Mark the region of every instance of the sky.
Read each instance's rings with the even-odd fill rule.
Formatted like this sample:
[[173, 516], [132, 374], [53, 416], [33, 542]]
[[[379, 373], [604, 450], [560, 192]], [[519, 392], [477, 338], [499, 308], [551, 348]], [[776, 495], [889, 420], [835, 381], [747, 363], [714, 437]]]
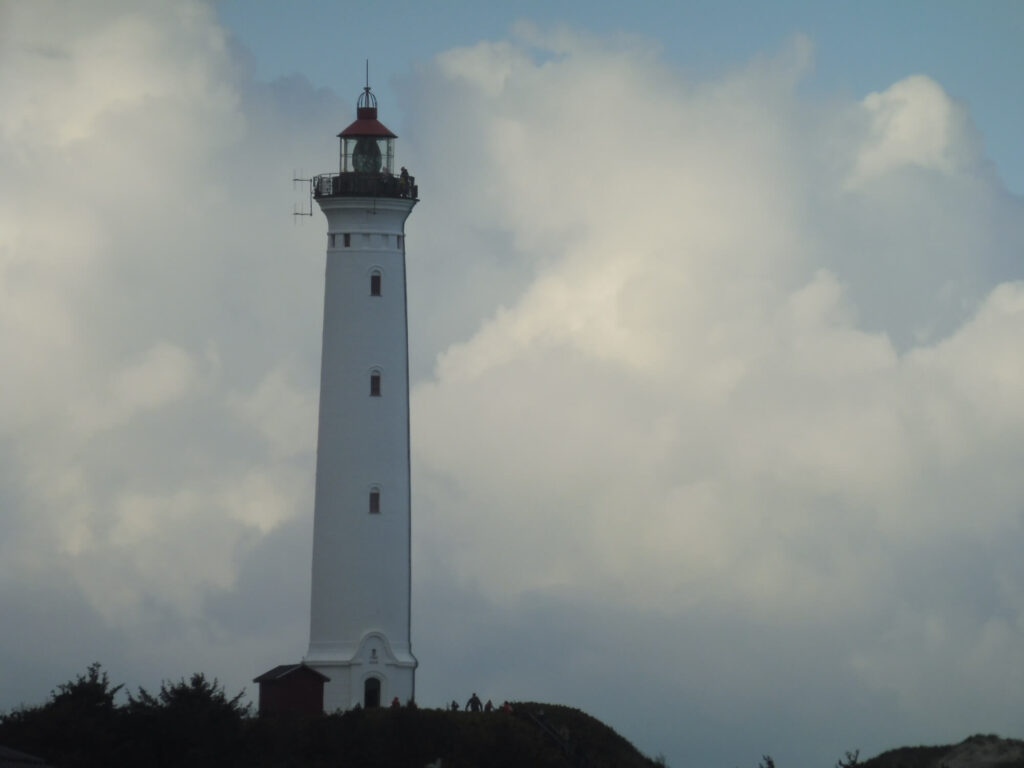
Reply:
[[131, 689], [205, 671], [235, 693], [272, 665], [299, 660], [307, 645], [325, 221], [291, 214], [306, 201], [292, 177], [331, 170], [368, 66], [382, 121], [397, 134], [397, 159], [416, 177], [421, 197], [407, 224], [413, 487], [413, 641], [421, 706], [469, 698], [551, 701], [583, 708], [668, 765], [753, 766], [768, 752], [781, 767], [831, 764], [847, 750], [956, 742], [977, 731], [1019, 737], [1024, 709], [1024, 316], [1024, 7], [1017, 3], [518, 3], [514, 9], [488, 3], [0, 2], [0, 627], [0, 709], [35, 703], [96, 660]]

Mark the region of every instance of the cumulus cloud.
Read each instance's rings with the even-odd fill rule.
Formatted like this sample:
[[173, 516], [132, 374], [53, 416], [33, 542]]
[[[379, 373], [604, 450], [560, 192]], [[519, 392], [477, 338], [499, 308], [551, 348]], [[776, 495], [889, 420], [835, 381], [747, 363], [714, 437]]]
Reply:
[[[33, 587], [42, 604], [80, 600], [97, 630], [83, 636], [118, 635], [119, 658], [103, 658], [132, 676], [177, 675], [204, 663], [200, 627], [208, 596], [238, 589], [237, 571], [263, 539], [308, 509], [312, 484], [322, 238], [310, 228], [292, 228], [292, 169], [332, 155], [339, 101], [299, 80], [263, 85], [248, 80], [207, 3], [105, 3], [86, 8], [46, 2], [5, 6], [0, 38], [0, 88], [5, 106], [0, 124], [0, 350], [5, 358], [5, 396], [0, 404], [0, 453], [4, 462], [3, 582]], [[106, 642], [56, 654], [41, 692], [101, 654]], [[4, 689], [25, 690], [18, 664], [5, 664]], [[183, 667], [171, 670], [146, 655], [160, 651]], [[27, 628], [21, 644], [34, 643]]]
[[947, 172], [968, 171], [978, 163], [977, 148], [971, 140], [969, 124], [965, 110], [952, 102], [939, 85], [924, 75], [912, 75], [880, 93], [871, 93], [863, 99], [863, 107], [870, 122], [870, 136], [859, 153], [854, 173], [854, 182], [883, 174], [892, 169], [910, 165]]
[[[1021, 541], [1024, 301], [1021, 203], [998, 185], [965, 109], [922, 73], [855, 101], [817, 100], [799, 89], [813, 67], [813, 45], [803, 37], [710, 80], [671, 69], [647, 40], [611, 40], [521, 25], [509, 38], [444, 52], [395, 85], [406, 114], [399, 150], [424, 195], [408, 222], [414, 484], [414, 644], [421, 661], [419, 695], [429, 705], [487, 686], [495, 698], [552, 698], [605, 716], [647, 749], [716, 763], [754, 761], [763, 751], [819, 764], [844, 748], [960, 738], [972, 730], [1010, 730], [1021, 707]], [[112, 3], [84, 8], [43, 2], [6, 7], [0, 50], [0, 352], [7, 363], [0, 412], [0, 606], [25, 642], [5, 641], [1, 689], [36, 696], [113, 647], [115, 678], [146, 684], [201, 668], [238, 687], [268, 665], [295, 659], [305, 650], [323, 247], [322, 223], [291, 227], [293, 168], [327, 169], [352, 105], [299, 79], [255, 84], [204, 3]], [[52, 636], [69, 604], [83, 644], [52, 643], [52, 666], [36, 641]]]
[[[686, 665], [709, 666], [726, 686], [738, 659], [686, 646], [712, 612], [735, 616], [734, 632], [817, 637], [814, 666], [866, 695], [894, 693], [904, 722], [929, 723], [935, 741], [987, 718], [992, 723], [1023, 704], [1008, 686], [992, 686], [991, 670], [1020, 668], [1020, 646], [1009, 641], [1024, 625], [1015, 591], [1017, 568], [998, 543], [1019, 535], [1024, 489], [1012, 467], [1022, 459], [1021, 366], [1020, 201], [1007, 196], [984, 166], [982, 148], [965, 112], [929, 77], [915, 74], [855, 104], [810, 103], [795, 92], [809, 60], [805, 42], [711, 82], [691, 82], [641, 52], [561, 35], [558, 46], [535, 51], [536, 40], [480, 44], [439, 56], [416, 118], [433, 126], [427, 108], [470, 116], [477, 138], [454, 155], [419, 158], [425, 179], [459, 166], [482, 188], [465, 224], [484, 216], [511, 235], [502, 255], [530, 265], [519, 291], [438, 356], [434, 372], [414, 392], [414, 444], [421, 475], [421, 550], [451, 543], [447, 562], [429, 564], [494, 606], [519, 612], [524, 596], [567, 591], [566, 612], [581, 601], [599, 603], [610, 618], [640, 609], [671, 618], [668, 628], [684, 651], [663, 656], [660, 673], [683, 682]], [[759, 648], [756, 673], [732, 692], [757, 697], [788, 679], [762, 673], [786, 655], [781, 642]], [[962, 669], [953, 688], [980, 692], [969, 703], [936, 702], [952, 668]], [[969, 613], [949, 593], [984, 589], [991, 614]], [[945, 572], [966, 550], [981, 559], [970, 570]], [[469, 250], [447, 266], [453, 272], [478, 269]], [[570, 653], [587, 655], [602, 640], [583, 635]], [[820, 694], [835, 702], [846, 688]]]

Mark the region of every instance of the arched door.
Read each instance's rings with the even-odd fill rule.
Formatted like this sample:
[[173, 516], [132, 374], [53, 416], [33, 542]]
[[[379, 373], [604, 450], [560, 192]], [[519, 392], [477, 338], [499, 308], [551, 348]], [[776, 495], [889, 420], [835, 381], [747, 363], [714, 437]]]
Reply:
[[371, 677], [365, 680], [364, 687], [364, 708], [376, 708], [380, 706], [381, 688], [381, 684], [379, 678]]

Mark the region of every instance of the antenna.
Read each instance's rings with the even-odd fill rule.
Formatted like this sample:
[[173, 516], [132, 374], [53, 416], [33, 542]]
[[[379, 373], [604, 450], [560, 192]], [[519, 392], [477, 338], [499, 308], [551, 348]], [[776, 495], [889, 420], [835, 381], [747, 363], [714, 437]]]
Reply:
[[365, 61], [366, 71], [366, 87], [369, 88], [368, 66], [368, 57]]
[[293, 221], [295, 216], [312, 216], [313, 182], [313, 178], [303, 178], [301, 170], [297, 175], [293, 168], [293, 192], [296, 188], [296, 183], [303, 182], [307, 184], [307, 192], [308, 196], [304, 208], [300, 208], [300, 203], [296, 202], [293, 206]]

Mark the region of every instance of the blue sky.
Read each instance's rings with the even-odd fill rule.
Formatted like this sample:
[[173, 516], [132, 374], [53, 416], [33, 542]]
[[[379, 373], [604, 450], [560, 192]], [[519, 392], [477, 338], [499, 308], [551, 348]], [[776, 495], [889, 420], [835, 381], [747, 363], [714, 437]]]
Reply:
[[1024, 357], [1021, 4], [517, 4], [342, 4], [122, 0], [74, 3], [0, 3], [0, 353], [5, 361], [0, 440], [0, 709], [35, 702], [97, 660], [129, 688], [204, 671], [236, 692], [272, 665], [299, 660], [308, 643], [310, 562], [325, 242], [322, 216], [293, 219], [293, 170], [328, 171], [337, 163], [337, 132], [352, 120], [367, 57], [382, 121], [398, 134], [397, 160], [416, 176], [421, 198], [407, 222], [413, 505], [413, 641], [421, 706], [469, 697], [552, 700], [586, 709], [671, 765], [754, 766], [766, 752], [790, 768], [832, 764], [845, 750], [956, 742], [975, 732], [1019, 736], [1024, 708]]
[[348, 93], [344, 85], [359, 79], [365, 59], [370, 59], [372, 85], [393, 113], [402, 111], [389, 90], [393, 80], [444, 49], [505, 37], [514, 23], [523, 19], [544, 26], [564, 25], [599, 36], [637, 35], [646, 39], [671, 64], [696, 79], [738, 67], [751, 58], [777, 49], [795, 34], [808, 35], [815, 47], [815, 65], [803, 85], [812, 91], [860, 97], [911, 74], [926, 74], [940, 82], [952, 97], [965, 103], [984, 138], [986, 150], [1010, 190], [1024, 195], [1024, 76], [1024, 7], [1012, 0], [972, 3], [952, 1], [887, 3], [883, 2], [607, 2], [401, 2], [335, 3], [313, 0], [279, 3], [266, 0], [219, 0], [216, 12], [228, 30], [251, 54], [252, 74], [268, 81], [298, 73], [316, 85]]

